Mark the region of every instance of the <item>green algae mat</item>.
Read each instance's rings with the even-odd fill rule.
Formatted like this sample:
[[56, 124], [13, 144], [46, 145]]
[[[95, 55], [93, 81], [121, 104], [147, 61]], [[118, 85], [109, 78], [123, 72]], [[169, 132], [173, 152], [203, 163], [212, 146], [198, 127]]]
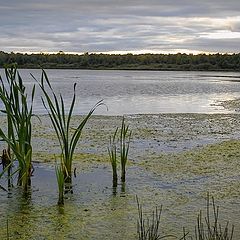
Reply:
[[[231, 224], [235, 224], [234, 239], [240, 239], [239, 221], [240, 215], [240, 116], [236, 114], [161, 114], [157, 115], [126, 115], [126, 120], [133, 132], [127, 169], [126, 183], [118, 185], [116, 189], [112, 187], [112, 173], [107, 151], [109, 138], [113, 133], [115, 128], [121, 124], [121, 117], [101, 116], [94, 116], [87, 124], [77, 148], [74, 163], [76, 170], [76, 176], [73, 180], [73, 194], [66, 195], [64, 209], [57, 206], [58, 194], [54, 166], [54, 162], [60, 152], [56, 137], [48, 118], [44, 115], [34, 119], [33, 132], [34, 175], [32, 179], [32, 187], [27, 196], [23, 196], [21, 189], [15, 188], [8, 192], [0, 189], [0, 223], [2, 227], [0, 234], [0, 239], [7, 239], [7, 225], [8, 224], [9, 239], [137, 239], [137, 222], [138, 216], [136, 198], [136, 194], [143, 205], [144, 211], [149, 217], [155, 206], [163, 205], [161, 224], [161, 230], [163, 234], [172, 234], [181, 237], [183, 227], [192, 234], [200, 208], [205, 210], [207, 192], [214, 196], [216, 204], [220, 206], [220, 220], [224, 223], [229, 220]], [[82, 116], [74, 116], [73, 120], [76, 126]], [[0, 116], [0, 124], [4, 127], [5, 119]], [[2, 186], [6, 186], [6, 178], [0, 180]], [[1, 150], [5, 147], [1, 142]]]

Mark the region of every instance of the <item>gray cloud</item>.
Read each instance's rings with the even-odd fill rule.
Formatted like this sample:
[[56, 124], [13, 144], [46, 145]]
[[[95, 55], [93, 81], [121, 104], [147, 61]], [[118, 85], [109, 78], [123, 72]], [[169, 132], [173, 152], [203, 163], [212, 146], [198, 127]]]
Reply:
[[87, 0], [44, 0], [40, 2], [25, 0], [21, 1], [15, 0], [6, 1], [0, 0], [0, 42], [1, 50], [9, 52], [11, 51], [20, 52], [38, 52], [43, 51], [55, 52], [61, 50], [68, 52], [80, 52], [135, 51], [169, 52], [180, 51], [229, 52], [239, 52], [240, 49], [237, 43], [240, 39], [239, 35], [240, 29], [240, 4], [236, 1], [230, 0], [226, 1], [220, 0], [207, 1], [177, 0], [170, 0], [166, 1], [156, 0]]

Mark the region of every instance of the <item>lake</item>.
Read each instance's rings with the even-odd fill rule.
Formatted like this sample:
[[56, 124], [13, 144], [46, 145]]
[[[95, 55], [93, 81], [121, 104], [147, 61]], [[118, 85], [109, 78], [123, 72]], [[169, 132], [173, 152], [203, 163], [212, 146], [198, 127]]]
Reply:
[[[83, 132], [81, 140], [76, 148], [73, 166], [77, 173], [73, 180], [74, 195], [66, 195], [64, 209], [57, 206], [58, 191], [54, 166], [61, 152], [56, 135], [48, 116], [33, 118], [33, 129], [32, 134], [34, 170], [31, 191], [23, 196], [21, 188], [16, 187], [16, 177], [14, 177], [15, 187], [7, 192], [7, 179], [4, 175], [0, 180], [0, 223], [2, 227], [0, 239], [7, 239], [7, 220], [11, 239], [114, 239], [136, 239], [136, 224], [138, 217], [136, 199], [137, 195], [142, 203], [147, 217], [158, 206], [163, 205], [161, 228], [163, 232], [181, 237], [183, 227], [193, 235], [197, 216], [201, 208], [205, 214], [205, 199], [208, 192], [215, 197], [216, 203], [220, 208], [220, 219], [223, 227], [228, 219], [235, 227], [233, 239], [240, 239], [239, 220], [240, 193], [240, 166], [239, 162], [240, 150], [240, 120], [238, 114], [193, 114], [197, 113], [228, 113], [228, 111], [217, 105], [218, 101], [238, 98], [240, 90], [240, 73], [226, 72], [119, 71], [63, 70], [46, 70], [55, 91], [62, 93], [67, 105], [71, 102], [74, 81], [77, 83], [77, 97], [75, 114], [85, 114], [97, 101], [104, 99], [109, 111], [104, 107], [97, 109], [96, 114], [114, 116], [93, 116]], [[137, 115], [125, 117], [133, 133], [130, 146], [126, 185], [119, 182], [117, 188], [112, 188], [112, 171], [108, 156], [109, 137], [121, 123], [122, 118], [115, 115], [153, 112], [157, 115]], [[19, 70], [28, 90], [34, 83], [30, 73], [40, 79], [41, 70]], [[35, 113], [46, 114], [41, 102], [41, 91], [37, 89], [34, 109]], [[81, 116], [73, 116], [71, 126], [77, 126], [81, 120]], [[0, 124], [4, 129], [7, 120], [0, 115]], [[0, 149], [6, 148], [1, 141]], [[28, 225], [28, 231], [23, 227]]]
[[[230, 100], [238, 97], [240, 92], [240, 73], [232, 72], [205, 72], [173, 71], [139, 71], [95, 70], [58, 70], [50, 69], [46, 71], [54, 89], [63, 95], [66, 105], [70, 105], [73, 91], [73, 84], [77, 82], [77, 98], [75, 110], [75, 114], [86, 114], [94, 104], [100, 100], [103, 99], [108, 108], [104, 107], [100, 107], [95, 113], [101, 115], [145, 114], [172, 113], [229, 113], [229, 111], [220, 106], [217, 106], [218, 101], [226, 100]], [[29, 87], [33, 85], [34, 81], [30, 74], [31, 73], [39, 80], [41, 75], [41, 70], [33, 69], [19, 69], [20, 73], [25, 82], [26, 86]], [[41, 92], [37, 89], [34, 107], [35, 114], [45, 114], [46, 112], [42, 105], [40, 96]], [[3, 69], [0, 75], [4, 75]]]

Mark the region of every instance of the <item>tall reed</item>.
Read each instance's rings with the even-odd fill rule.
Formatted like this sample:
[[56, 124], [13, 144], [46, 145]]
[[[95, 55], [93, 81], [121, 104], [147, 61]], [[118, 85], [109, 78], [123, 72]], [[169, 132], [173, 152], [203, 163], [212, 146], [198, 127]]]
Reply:
[[129, 130], [129, 125], [127, 125], [126, 126], [124, 117], [123, 116], [120, 132], [120, 152], [121, 170], [121, 181], [124, 182], [126, 181], [126, 164], [128, 159], [129, 147], [130, 142], [131, 138], [132, 131]]
[[[19, 172], [18, 185], [22, 185], [26, 191], [31, 184], [31, 179], [30, 179], [32, 163], [32, 147], [31, 142], [32, 128], [31, 119], [33, 115], [32, 112], [32, 108], [35, 91], [35, 86], [32, 87], [31, 94], [30, 103], [28, 102], [29, 100], [25, 87], [16, 66], [13, 65], [9, 68], [5, 68], [6, 82], [0, 77], [0, 98], [5, 108], [5, 109], [0, 111], [7, 115], [7, 133], [4, 132], [2, 128], [0, 128], [0, 137], [8, 144], [8, 148], [11, 150], [18, 162], [18, 167], [17, 171]], [[11, 163], [14, 160], [10, 159]], [[9, 164], [9, 168], [12, 166]]]
[[114, 136], [110, 136], [110, 141], [108, 149], [108, 152], [110, 160], [112, 166], [113, 176], [113, 187], [117, 187], [118, 178], [117, 173], [117, 146], [116, 137], [118, 130], [118, 128], [117, 127], [113, 135]]
[[38, 83], [43, 93], [44, 97], [42, 97], [42, 101], [44, 106], [47, 111], [50, 118], [58, 139], [61, 149], [61, 154], [63, 157], [64, 166], [65, 166], [64, 170], [64, 174], [65, 188], [66, 192], [72, 192], [72, 186], [71, 188], [72, 180], [72, 164], [74, 152], [77, 144], [81, 136], [82, 131], [85, 125], [97, 107], [103, 104], [102, 100], [96, 103], [94, 106], [84, 118], [77, 127], [72, 134], [70, 133], [72, 129], [71, 125], [70, 125], [76, 99], [76, 83], [74, 84], [73, 89], [73, 96], [69, 111], [66, 111], [66, 109], [62, 95], [60, 94], [58, 98], [53, 89], [45, 71], [43, 69], [40, 83], [33, 75], [33, 77]]

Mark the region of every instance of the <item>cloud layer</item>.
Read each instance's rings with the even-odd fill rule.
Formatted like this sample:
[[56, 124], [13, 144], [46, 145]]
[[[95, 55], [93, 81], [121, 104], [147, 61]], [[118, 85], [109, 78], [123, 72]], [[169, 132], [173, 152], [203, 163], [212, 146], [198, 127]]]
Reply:
[[166, 1], [158, 0], [83, 0], [44, 0], [40, 2], [27, 0], [14, 0], [8, 1], [0, 0], [0, 50], [8, 52], [56, 52], [60, 51], [71, 52], [116, 52], [120, 51], [137, 52], [240, 52], [239, 42], [240, 38], [240, 5], [238, 0], [207, 0], [198, 1], [186, 0], [170, 0]]

